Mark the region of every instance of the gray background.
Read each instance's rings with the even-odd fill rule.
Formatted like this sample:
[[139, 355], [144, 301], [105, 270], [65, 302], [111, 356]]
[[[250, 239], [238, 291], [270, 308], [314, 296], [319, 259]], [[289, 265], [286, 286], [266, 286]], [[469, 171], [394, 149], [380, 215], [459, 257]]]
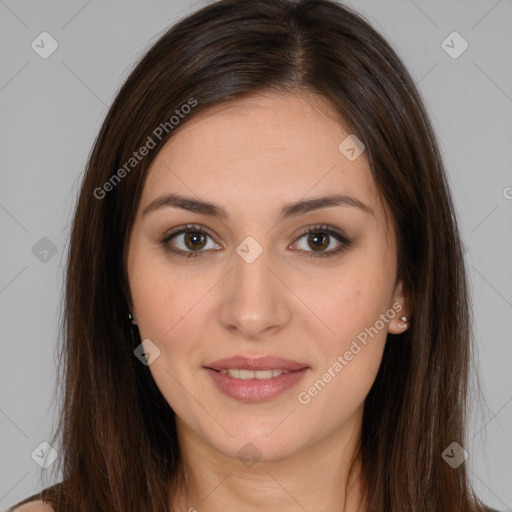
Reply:
[[[0, 265], [0, 303], [2, 338], [0, 382], [0, 508], [4, 508], [50, 484], [30, 454], [49, 437], [56, 420], [55, 387], [55, 353], [63, 277], [71, 214], [86, 160], [107, 108], [135, 60], [171, 23], [207, 3], [178, 0], [137, 2], [87, 0], [49, 1], [0, 0], [0, 66], [1, 149], [0, 226], [2, 245]], [[348, 2], [360, 12], [393, 44], [420, 88], [438, 136], [449, 175], [464, 242], [474, 305], [477, 361], [484, 398], [482, 408], [473, 400], [467, 462], [475, 488], [483, 499], [500, 510], [512, 510], [512, 442], [512, 373], [509, 366], [512, 360], [512, 276], [511, 265], [512, 243], [512, 1], [365, 0]], [[43, 60], [30, 46], [43, 31], [48, 31], [60, 46], [51, 56]], [[467, 50], [454, 60], [440, 44], [455, 30], [470, 44]], [[447, 39], [452, 52], [461, 49], [460, 41]], [[48, 238], [57, 250], [53, 256], [49, 245]]]

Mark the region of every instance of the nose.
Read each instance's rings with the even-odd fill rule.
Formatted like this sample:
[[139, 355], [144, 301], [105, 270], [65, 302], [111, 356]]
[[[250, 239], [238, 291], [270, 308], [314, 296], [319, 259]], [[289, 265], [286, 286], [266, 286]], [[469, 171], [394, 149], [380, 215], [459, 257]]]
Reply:
[[221, 322], [225, 329], [236, 333], [241, 337], [252, 340], [257, 340], [281, 330], [290, 322], [291, 316], [290, 302], [293, 298], [293, 293], [286, 285], [286, 280], [281, 267], [269, 255], [269, 251], [264, 251], [253, 261], [247, 260], [237, 254], [234, 255], [234, 268], [228, 273], [223, 288], [219, 313]]

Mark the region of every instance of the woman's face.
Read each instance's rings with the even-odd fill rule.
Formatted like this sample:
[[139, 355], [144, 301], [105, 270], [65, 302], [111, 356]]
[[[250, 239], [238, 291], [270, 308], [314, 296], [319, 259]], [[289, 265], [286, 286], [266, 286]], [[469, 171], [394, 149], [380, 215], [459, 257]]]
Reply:
[[[178, 432], [183, 439], [192, 439], [227, 456], [277, 460], [328, 441], [359, 432], [363, 404], [377, 373], [388, 333], [404, 332], [399, 317], [406, 313], [400, 284], [396, 287], [396, 242], [393, 227], [388, 224], [364, 151], [358, 158], [358, 148], [323, 99], [317, 96], [271, 94], [255, 96], [211, 110], [184, 124], [151, 163], [129, 244], [128, 270], [133, 306], [144, 349], [151, 355], [149, 368], [163, 395], [177, 415]], [[317, 199], [336, 195], [344, 198], [323, 203]], [[228, 357], [238, 360], [215, 363]]]

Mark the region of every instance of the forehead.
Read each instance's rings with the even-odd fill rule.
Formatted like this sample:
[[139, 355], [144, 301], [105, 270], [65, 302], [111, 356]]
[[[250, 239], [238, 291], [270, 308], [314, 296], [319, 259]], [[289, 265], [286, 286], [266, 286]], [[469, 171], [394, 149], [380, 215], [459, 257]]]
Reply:
[[241, 214], [244, 208], [259, 211], [278, 210], [282, 205], [299, 199], [335, 193], [351, 195], [378, 211], [382, 207], [365, 153], [352, 161], [338, 148], [351, 134], [344, 122], [325, 99], [313, 94], [270, 93], [257, 95], [208, 108], [183, 125], [159, 152], [149, 169], [141, 201], [141, 209], [161, 193], [180, 192], [211, 200], [237, 209]]

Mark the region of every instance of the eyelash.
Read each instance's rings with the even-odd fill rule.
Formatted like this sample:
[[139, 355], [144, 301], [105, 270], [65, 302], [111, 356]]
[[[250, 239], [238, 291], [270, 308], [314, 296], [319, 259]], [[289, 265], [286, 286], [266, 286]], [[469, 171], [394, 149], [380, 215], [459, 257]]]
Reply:
[[[316, 257], [328, 257], [336, 255], [340, 253], [347, 248], [351, 246], [351, 242], [342, 234], [333, 228], [327, 225], [317, 225], [308, 227], [301, 231], [297, 240], [299, 240], [306, 235], [322, 233], [326, 234], [336, 239], [341, 244], [337, 249], [326, 252], [305, 251], [309, 258]], [[166, 251], [176, 255], [188, 258], [201, 256], [204, 251], [185, 251], [171, 247], [169, 243], [173, 237], [189, 232], [193, 232], [213, 238], [211, 234], [200, 225], [188, 224], [185, 226], [177, 229], [167, 234], [160, 242]]]

